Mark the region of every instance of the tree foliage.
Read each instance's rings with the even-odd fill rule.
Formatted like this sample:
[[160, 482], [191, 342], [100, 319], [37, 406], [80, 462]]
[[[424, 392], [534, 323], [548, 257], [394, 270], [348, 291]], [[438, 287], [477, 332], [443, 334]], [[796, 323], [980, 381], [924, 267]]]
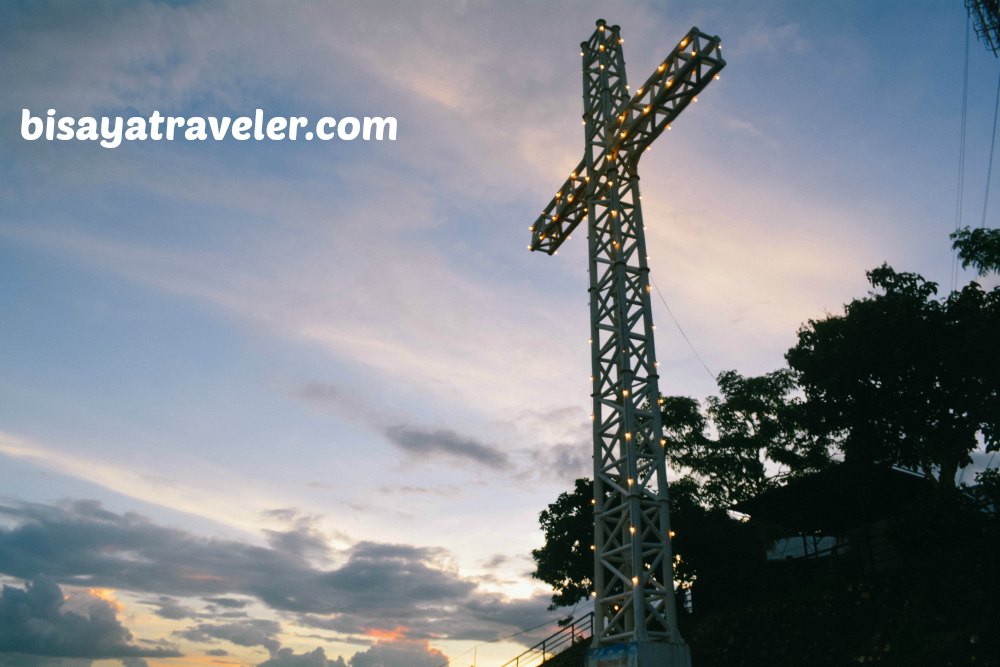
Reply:
[[[699, 482], [686, 475], [670, 484], [670, 508], [675, 559], [674, 579], [683, 586], [696, 586], [707, 592], [698, 599], [707, 600], [738, 596], [755, 577], [747, 575], [761, 561], [761, 548], [752, 529], [728, 516], [725, 511], [705, 508], [700, 501]], [[554, 591], [549, 610], [572, 605], [588, 597], [593, 586], [591, 577], [594, 567], [594, 554], [590, 548], [593, 533], [592, 494], [593, 485], [589, 478], [576, 479], [573, 492], [562, 494], [540, 514], [539, 521], [545, 534], [544, 547], [531, 551], [536, 567], [533, 576], [552, 586]]]
[[677, 471], [688, 471], [701, 482], [699, 496], [708, 507], [725, 508], [756, 495], [773, 484], [777, 475], [794, 475], [822, 468], [828, 461], [826, 438], [813, 436], [804, 427], [802, 402], [792, 395], [796, 385], [790, 372], [784, 369], [760, 376], [746, 377], [734, 371], [724, 371], [717, 378], [721, 396], [707, 398], [704, 414], [700, 409], [698, 402], [688, 397], [665, 397], [662, 404], [664, 428], [668, 441], [669, 464]]
[[545, 537], [545, 544], [531, 553], [537, 567], [532, 576], [550, 585], [556, 591], [549, 606], [549, 610], [572, 605], [588, 596], [592, 587], [592, 576], [594, 569], [593, 553], [591, 549], [593, 530], [593, 514], [592, 510], [593, 486], [591, 479], [582, 478], [575, 480], [573, 492], [564, 492], [539, 515], [539, 521]]
[[[901, 273], [885, 265], [867, 273], [872, 289], [867, 296], [846, 304], [844, 314], [807, 322], [799, 331], [797, 344], [785, 354], [790, 367], [753, 378], [728, 370], [717, 377], [720, 394], [703, 402], [680, 396], [663, 397], [661, 408], [670, 466], [684, 475], [670, 485], [670, 508], [674, 528], [675, 579], [706, 593], [699, 599], [712, 599], [713, 586], [721, 598], [736, 595], [757, 579], [752, 569], [763, 562], [759, 545], [749, 526], [729, 518], [725, 510], [790, 477], [818, 470], [829, 464], [831, 447], [839, 447], [846, 459], [868, 464], [895, 464], [923, 470], [937, 478], [945, 492], [953, 490], [956, 470], [970, 462], [970, 454], [982, 439], [988, 451], [1000, 450], [1000, 287], [987, 291], [974, 282], [941, 299], [936, 284], [915, 273]], [[573, 492], [561, 494], [540, 516], [546, 545], [531, 552], [536, 564], [534, 576], [555, 588], [551, 608], [571, 605], [590, 594], [593, 566], [592, 482], [578, 478]], [[982, 274], [1000, 270], [1000, 230], [963, 229], [951, 236], [965, 266], [975, 266]], [[994, 471], [979, 475], [980, 491], [985, 502], [999, 503], [1000, 475]]]
[[[708, 399], [704, 411], [696, 399], [676, 396], [663, 397], [661, 407], [671, 466], [685, 475], [671, 483], [669, 491], [672, 521], [679, 536], [675, 548], [681, 558], [675, 565], [675, 579], [690, 585], [710, 571], [709, 582], [726, 581], [730, 589], [739, 582], [730, 581], [734, 568], [733, 554], [754, 540], [725, 513], [730, 506], [755, 495], [772, 484], [769, 468], [783, 467], [787, 474], [796, 474], [822, 466], [828, 459], [821, 441], [808, 435], [800, 426], [801, 403], [790, 396], [794, 386], [791, 375], [784, 370], [757, 377], [745, 377], [731, 370], [719, 375], [720, 396]], [[592, 480], [576, 479], [573, 491], [561, 493], [538, 517], [545, 539], [543, 547], [531, 551], [536, 567], [532, 576], [554, 587], [551, 609], [569, 606], [587, 597], [592, 588], [593, 552]], [[707, 546], [719, 539], [730, 544], [717, 553]]]
[[991, 272], [1000, 272], [1000, 229], [980, 228], [971, 229], [966, 227], [951, 234], [950, 237], [953, 242], [953, 247], [957, 252], [964, 268], [971, 266], [975, 267], [981, 276]]
[[996, 516], [1000, 516], [1000, 468], [990, 468], [976, 474], [976, 484], [971, 490], [974, 499], [978, 501], [983, 508], [989, 511]]
[[798, 343], [785, 355], [806, 395], [809, 424], [812, 431], [840, 437], [845, 458], [869, 463], [898, 464], [934, 473], [946, 490], [953, 488], [956, 470], [970, 462], [969, 453], [978, 446], [977, 433], [993, 449], [1000, 444], [1000, 364], [997, 347], [1000, 339], [1000, 288], [987, 293], [975, 282], [939, 301], [936, 284], [914, 273], [899, 273], [885, 265], [867, 273], [874, 290], [866, 297], [849, 302], [843, 314], [809, 322], [798, 331]]

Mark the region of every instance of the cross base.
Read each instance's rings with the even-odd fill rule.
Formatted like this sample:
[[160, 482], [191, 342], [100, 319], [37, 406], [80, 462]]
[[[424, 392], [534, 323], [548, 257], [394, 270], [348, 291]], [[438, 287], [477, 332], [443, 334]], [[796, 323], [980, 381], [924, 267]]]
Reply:
[[587, 654], [586, 667], [691, 667], [691, 655], [687, 643], [668, 643], [644, 641], [626, 643], [610, 644], [590, 649]]

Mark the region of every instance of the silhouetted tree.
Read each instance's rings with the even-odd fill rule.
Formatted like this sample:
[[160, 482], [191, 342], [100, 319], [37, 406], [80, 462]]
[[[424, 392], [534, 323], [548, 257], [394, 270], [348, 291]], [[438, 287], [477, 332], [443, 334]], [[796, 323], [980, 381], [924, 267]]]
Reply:
[[592, 585], [592, 577], [594, 570], [593, 552], [591, 548], [594, 528], [592, 504], [594, 486], [589, 478], [576, 479], [573, 492], [564, 492], [539, 515], [539, 522], [545, 536], [545, 544], [531, 553], [537, 567], [531, 575], [550, 585], [554, 590], [549, 610], [569, 606], [589, 596]]
[[[757, 377], [745, 377], [732, 370], [718, 375], [721, 396], [708, 398], [704, 411], [695, 399], [678, 396], [663, 397], [661, 405], [669, 464], [683, 476], [670, 484], [671, 521], [677, 536], [674, 548], [680, 558], [675, 564], [675, 580], [686, 585], [697, 583], [703, 590], [742, 587], [740, 580], [760, 550], [749, 528], [728, 516], [727, 509], [775, 484], [774, 475], [794, 475], [819, 469], [829, 462], [825, 438], [811, 435], [803, 427], [801, 401], [791, 395], [795, 388], [792, 375], [785, 369]], [[590, 594], [594, 564], [590, 546], [593, 540], [592, 480], [578, 478], [572, 492], [563, 493], [538, 516], [545, 538], [544, 546], [531, 552], [537, 566], [532, 576], [553, 586], [552, 609], [573, 604]]]
[[[946, 492], [953, 490], [956, 470], [968, 463], [980, 437], [990, 452], [1000, 448], [1000, 287], [985, 292], [975, 281], [939, 300], [935, 284], [914, 273], [899, 273], [885, 265], [866, 274], [874, 290], [846, 305], [844, 314], [807, 322], [798, 332], [798, 343], [785, 354], [790, 367], [753, 378], [728, 370], [717, 377], [721, 396], [706, 399], [704, 410], [696, 399], [678, 396], [664, 397], [661, 402], [669, 465], [684, 475], [670, 485], [672, 524], [675, 530], [676, 580], [732, 593], [751, 589], [761, 547], [747, 525], [729, 518], [726, 509], [790, 477], [818, 470], [829, 464], [831, 447], [839, 447], [847, 459], [864, 463], [897, 464], [923, 470], [935, 477]], [[563, 493], [540, 516], [546, 545], [531, 552], [537, 566], [533, 576], [554, 586], [553, 607], [571, 605], [589, 595], [593, 565], [592, 482], [579, 478], [572, 493]], [[951, 236], [965, 266], [975, 266], [982, 274], [1000, 270], [1000, 231], [963, 229]], [[990, 472], [981, 476], [982, 492], [996, 497], [999, 475]]]
[[[670, 506], [675, 560], [674, 579], [685, 587], [693, 585], [707, 591], [704, 600], [737, 599], [757, 578], [747, 575], [762, 561], [762, 549], [750, 527], [729, 517], [725, 511], [708, 509], [699, 500], [699, 483], [691, 477], [683, 477], [670, 484]], [[572, 605], [588, 597], [592, 588], [592, 575], [594, 568], [594, 554], [590, 547], [593, 534], [592, 481], [586, 478], [576, 479], [573, 492], [563, 493], [540, 514], [539, 521], [545, 534], [545, 545], [531, 552], [536, 565], [533, 575], [554, 588], [550, 609]]]
[[981, 276], [991, 272], [1000, 272], [1000, 229], [978, 228], [972, 229], [966, 227], [949, 235], [953, 242], [953, 247], [957, 252], [964, 268], [971, 266], [975, 267]]
[[995, 515], [1000, 515], [1000, 468], [990, 468], [976, 474], [976, 485], [971, 490], [975, 499], [979, 504], [982, 509], [988, 509]]
[[922, 470], [937, 479], [946, 493], [953, 489], [956, 470], [970, 462], [969, 453], [977, 447], [977, 435], [985, 439], [988, 449], [1000, 446], [1000, 287], [987, 293], [974, 281], [942, 301], [936, 298], [937, 285], [914, 273], [900, 273], [885, 265], [866, 274], [874, 290], [866, 297], [847, 304], [844, 314], [810, 321], [799, 330], [797, 344], [785, 356], [805, 394], [812, 431], [838, 437], [846, 459], [869, 463], [898, 464]]
[[709, 507], [723, 509], [754, 496], [773, 485], [778, 477], [801, 474], [822, 468], [829, 462], [827, 438], [809, 433], [805, 427], [802, 401], [792, 395], [795, 389], [794, 378], [788, 370], [782, 369], [762, 376], [745, 377], [734, 371], [721, 372], [717, 379], [721, 396], [707, 398], [704, 415], [695, 400], [687, 397], [665, 397], [662, 403], [663, 421], [668, 442], [668, 461], [673, 469], [691, 474], [700, 482], [699, 499]]

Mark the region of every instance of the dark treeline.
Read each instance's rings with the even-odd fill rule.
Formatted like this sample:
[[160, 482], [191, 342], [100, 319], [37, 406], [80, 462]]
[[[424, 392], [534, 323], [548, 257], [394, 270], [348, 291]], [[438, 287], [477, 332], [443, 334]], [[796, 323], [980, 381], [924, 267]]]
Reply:
[[[987, 453], [1000, 450], [1000, 286], [987, 290], [975, 281], [947, 294], [920, 275], [882, 266], [867, 272], [871, 291], [845, 305], [844, 312], [802, 324], [797, 342], [785, 355], [788, 366], [754, 378], [727, 370], [717, 377], [719, 394], [703, 400], [669, 395], [662, 400], [669, 466], [677, 473], [670, 489], [676, 580], [689, 603], [684, 624], [699, 664], [839, 664], [864, 660], [886, 664], [931, 664], [942, 655], [954, 664], [996, 664], [1000, 651], [995, 632], [975, 630], [983, 618], [998, 617], [996, 579], [991, 564], [1000, 559], [997, 509], [1000, 505], [1000, 475], [995, 468], [977, 473], [970, 484], [956, 485], [956, 473], [972, 463], [971, 454], [984, 446]], [[553, 586], [553, 608], [571, 606], [589, 596], [592, 570], [592, 481], [583, 478], [539, 515], [546, 543], [534, 552], [535, 577]], [[816, 565], [768, 560], [765, 553], [780, 540], [836, 531], [855, 539], [850, 559], [835, 550]], [[950, 237], [963, 266], [984, 274], [1000, 272], [1000, 229], [962, 229]], [[858, 497], [871, 505], [865, 535], [871, 552], [873, 524], [892, 555], [890, 567], [871, 558], [859, 562], [858, 532], [844, 498]], [[902, 488], [927, 488], [927, 493], [886, 502], [884, 470], [907, 470], [923, 487], [902, 480]], [[796, 520], [773, 521], [768, 503], [797, 503]], [[738, 629], [757, 635], [755, 653], [731, 642]]]

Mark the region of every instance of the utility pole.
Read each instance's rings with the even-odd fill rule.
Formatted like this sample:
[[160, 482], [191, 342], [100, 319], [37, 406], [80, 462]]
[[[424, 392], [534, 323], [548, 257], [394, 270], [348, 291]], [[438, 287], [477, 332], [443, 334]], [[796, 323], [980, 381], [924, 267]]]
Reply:
[[719, 39], [692, 28], [633, 95], [627, 82], [619, 26], [609, 26], [602, 18], [590, 39], [582, 44], [585, 152], [582, 160], [532, 226], [531, 249], [552, 254], [586, 218], [588, 228], [593, 399], [595, 603], [594, 639], [587, 663], [639, 667], [688, 667], [691, 655], [677, 628], [665, 455], [650, 299], [650, 285], [637, 171], [639, 158], [725, 65]]

